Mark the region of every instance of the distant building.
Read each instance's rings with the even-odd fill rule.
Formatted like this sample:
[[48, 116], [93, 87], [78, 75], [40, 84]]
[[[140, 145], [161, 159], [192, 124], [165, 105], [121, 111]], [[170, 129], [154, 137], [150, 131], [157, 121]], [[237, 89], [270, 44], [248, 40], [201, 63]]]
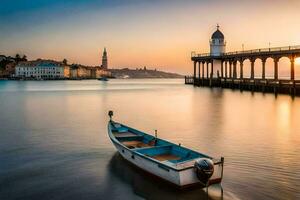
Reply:
[[102, 63], [101, 67], [106, 70], [107, 68], [108, 70], [108, 61], [106, 48], [105, 47], [103, 52], [102, 59]]
[[15, 68], [15, 77], [22, 78], [26, 78], [45, 79], [59, 79], [68, 78], [69, 76], [69, 67], [60, 62], [49, 60], [39, 60], [33, 61], [19, 62]]
[[98, 66], [98, 67], [87, 66], [79, 65], [72, 65], [70, 68], [70, 78], [73, 79], [94, 79], [99, 78], [103, 76], [111, 76], [111, 72], [108, 71]]
[[7, 74], [8, 77], [13, 75], [15, 72], [16, 63], [15, 62], [11, 62], [9, 63], [5, 66], [5, 70]]
[[[103, 76], [111, 76], [111, 72], [98, 66], [99, 67], [86, 66], [78, 64], [67, 65], [66, 62], [59, 62], [51, 60], [43, 60], [39, 59], [34, 61], [29, 61], [19, 62], [15, 67], [15, 78], [42, 79], [94, 79], [99, 78]], [[13, 66], [7, 66], [7, 71], [11, 71]]]

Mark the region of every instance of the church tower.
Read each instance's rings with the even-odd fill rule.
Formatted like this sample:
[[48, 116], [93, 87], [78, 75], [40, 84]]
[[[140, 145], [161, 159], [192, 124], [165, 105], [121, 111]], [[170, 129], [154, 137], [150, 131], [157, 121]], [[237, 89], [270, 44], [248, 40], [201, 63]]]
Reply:
[[103, 52], [102, 59], [102, 68], [104, 69], [108, 69], [108, 65], [107, 52], [105, 47]]

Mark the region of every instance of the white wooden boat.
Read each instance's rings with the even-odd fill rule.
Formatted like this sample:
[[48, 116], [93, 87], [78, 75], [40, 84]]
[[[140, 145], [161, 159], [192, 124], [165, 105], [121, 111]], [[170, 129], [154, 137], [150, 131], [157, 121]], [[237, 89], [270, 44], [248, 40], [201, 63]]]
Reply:
[[108, 134], [112, 142], [123, 158], [139, 168], [154, 176], [158, 177], [181, 189], [194, 186], [208, 187], [209, 185], [221, 183], [223, 175], [223, 170], [224, 158], [216, 159], [209, 156], [189, 149], [145, 133], [132, 128], [112, 120], [113, 111], [109, 111], [110, 120], [108, 124]]

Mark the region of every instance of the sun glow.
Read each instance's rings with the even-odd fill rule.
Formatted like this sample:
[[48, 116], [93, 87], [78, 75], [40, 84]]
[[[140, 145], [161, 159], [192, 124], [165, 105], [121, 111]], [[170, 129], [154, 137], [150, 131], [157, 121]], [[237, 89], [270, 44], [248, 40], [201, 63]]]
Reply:
[[295, 59], [295, 64], [300, 65], [300, 57], [299, 57]]

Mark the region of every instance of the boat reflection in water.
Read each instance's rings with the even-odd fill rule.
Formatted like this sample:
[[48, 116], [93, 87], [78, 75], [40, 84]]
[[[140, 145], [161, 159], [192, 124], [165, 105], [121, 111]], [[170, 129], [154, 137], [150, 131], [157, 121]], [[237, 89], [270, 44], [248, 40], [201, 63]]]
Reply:
[[223, 199], [235, 199], [229, 194], [223, 193], [220, 183], [209, 187], [208, 194], [205, 189], [197, 188], [186, 190], [179, 190], [173, 187], [169, 184], [158, 179], [139, 169], [122, 158], [122, 157], [117, 151], [110, 161], [109, 166], [110, 174], [118, 178], [123, 182], [132, 187], [134, 193], [139, 196], [146, 199], [212, 199], [216, 200]]

